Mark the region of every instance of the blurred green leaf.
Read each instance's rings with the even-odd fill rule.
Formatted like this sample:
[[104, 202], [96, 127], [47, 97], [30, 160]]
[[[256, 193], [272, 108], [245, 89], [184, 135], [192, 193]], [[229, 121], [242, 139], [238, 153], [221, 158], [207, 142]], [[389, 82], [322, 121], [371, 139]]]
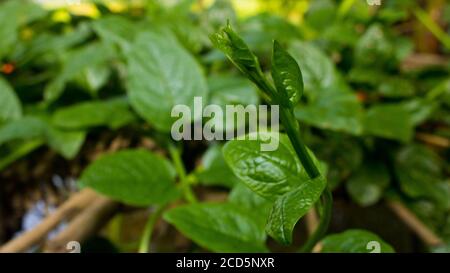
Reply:
[[330, 133], [323, 139], [314, 139], [314, 142], [310, 144], [311, 149], [315, 151], [318, 158], [325, 161], [330, 167], [327, 173], [327, 178], [328, 184], [331, 189], [334, 189], [339, 186], [341, 182], [347, 180], [351, 173], [360, 167], [363, 161], [364, 152], [361, 144], [355, 139], [342, 134], [334, 133]]
[[0, 38], [2, 41], [0, 44], [0, 59], [11, 53], [20, 37], [19, 36], [19, 31], [21, 27], [33, 21], [41, 18], [46, 16], [46, 12], [39, 6], [31, 1], [23, 0], [18, 0], [14, 1], [3, 1], [0, 5], [0, 25], [2, 26], [0, 29]]
[[137, 34], [140, 30], [140, 27], [135, 23], [121, 16], [110, 15], [101, 18], [93, 22], [92, 25], [94, 30], [100, 37], [104, 42], [117, 45], [125, 52], [131, 49], [131, 44], [134, 40]]
[[370, 108], [367, 112], [364, 118], [364, 129], [365, 133], [374, 136], [406, 142], [410, 141], [413, 136], [414, 131], [413, 122], [410, 112], [400, 105], [396, 104], [379, 104]]
[[409, 81], [408, 80], [397, 77], [392, 77], [386, 79], [380, 84], [379, 89], [380, 94], [384, 96], [384, 97], [393, 98], [410, 97], [414, 95], [415, 93], [415, 88], [413, 84]]
[[362, 118], [363, 114], [362, 110], [362, 106], [354, 94], [353, 94], [336, 86], [317, 90], [316, 98], [314, 99], [306, 105], [300, 105], [295, 108], [295, 115], [297, 119], [311, 125], [324, 129], [336, 131], [340, 131], [356, 135], [360, 135], [363, 130]]
[[124, 98], [116, 98], [102, 101], [90, 101], [77, 104], [60, 109], [55, 112], [52, 117], [52, 123], [58, 127], [68, 129], [82, 129], [99, 126], [108, 126], [113, 129], [119, 128], [135, 120], [135, 117], [129, 108], [128, 100]]
[[249, 213], [232, 204], [216, 204], [204, 203], [202, 204], [196, 204], [186, 205], [172, 209], [164, 214], [164, 219], [175, 226], [182, 233], [204, 248], [217, 252], [233, 253], [234, 252], [268, 252], [264, 244], [266, 237], [263, 227], [259, 226]]
[[10, 120], [19, 119], [22, 115], [22, 105], [15, 92], [8, 82], [0, 76], [0, 125], [5, 122]]
[[441, 158], [431, 150], [423, 146], [415, 145], [405, 147], [398, 152], [396, 156], [395, 169], [401, 187], [404, 193], [413, 198], [423, 198], [434, 201], [441, 207], [446, 208], [450, 208], [450, 180], [444, 178], [443, 171], [443, 162]]
[[347, 190], [352, 198], [355, 202], [362, 206], [370, 206], [376, 203], [381, 199], [385, 189], [388, 187], [390, 180], [390, 176], [387, 167], [382, 163], [377, 161], [371, 162], [369, 161], [362, 165], [362, 167], [353, 174], [349, 179], [346, 184]]
[[16, 47], [11, 57], [19, 65], [24, 66], [30, 62], [45, 66], [57, 61], [69, 50], [74, 47], [79, 45], [87, 40], [92, 33], [90, 26], [84, 22], [80, 22], [73, 30], [62, 33], [54, 33], [50, 31], [40, 32], [36, 33], [34, 38], [24, 43], [22, 47], [20, 44]]
[[322, 242], [323, 246], [321, 252], [324, 253], [371, 253], [376, 250], [378, 244], [380, 252], [374, 252], [377, 253], [393, 253], [394, 249], [389, 244], [384, 241], [378, 236], [370, 232], [362, 230], [349, 230], [342, 233], [327, 236]]
[[202, 184], [209, 185], [215, 185], [228, 187], [230, 188], [240, 181], [234, 174], [231, 170], [226, 163], [222, 153], [222, 148], [218, 145], [214, 145], [209, 148], [203, 156], [201, 162], [201, 167], [197, 175], [198, 178]]
[[90, 187], [99, 192], [111, 198], [125, 203], [130, 205], [143, 206], [147, 206], [153, 204], [164, 204], [177, 198], [179, 193], [175, 186], [175, 170], [171, 163], [165, 159], [148, 151], [142, 150], [124, 150], [111, 154], [102, 156], [86, 168], [81, 175], [80, 182], [84, 186]]
[[[323, 31], [325, 29], [330, 26], [330, 22], [333, 22], [336, 17], [337, 13], [337, 8], [335, 2], [330, 0], [316, 0], [310, 2], [310, 6], [305, 16], [306, 22], [308, 25], [319, 31]], [[328, 20], [324, 20], [325, 17]]]
[[11, 121], [7, 123], [0, 127], [0, 145], [5, 143], [11, 141], [19, 139], [27, 139], [27, 140], [39, 138], [44, 138], [46, 133], [47, 127], [44, 121], [35, 117], [27, 116], [17, 120]]
[[47, 102], [52, 102], [59, 98], [64, 91], [65, 86], [68, 81], [73, 80], [82, 71], [91, 67], [102, 64], [106, 64], [115, 54], [113, 49], [109, 44], [97, 42], [94, 42], [73, 51], [68, 54], [60, 72], [46, 87], [44, 91], [44, 97]]
[[310, 43], [302, 42], [294, 42], [290, 48], [289, 51], [298, 63], [302, 72], [306, 92], [309, 92], [308, 95], [314, 96], [318, 89], [325, 89], [336, 84], [335, 70], [334, 65], [330, 59], [319, 49]]
[[52, 148], [57, 151], [67, 159], [72, 159], [77, 155], [81, 148], [85, 140], [86, 132], [82, 131], [66, 131], [60, 130], [50, 126], [47, 130], [47, 144]]
[[75, 82], [85, 90], [89, 92], [93, 97], [98, 97], [98, 91], [108, 82], [110, 75], [111, 77], [112, 72], [110, 67], [104, 64], [96, 64], [81, 71], [75, 78]]
[[[147, 121], [158, 129], [165, 132], [169, 132], [175, 119], [171, 117], [172, 108], [176, 105], [187, 105], [190, 109], [194, 109], [194, 97], [202, 97], [205, 104], [207, 100], [208, 91], [206, 81], [202, 69], [188, 52], [179, 45], [175, 38], [166, 32], [154, 32], [147, 32], [139, 34], [135, 42], [132, 47], [132, 51], [127, 55], [128, 65], [128, 79], [127, 90], [132, 107]], [[188, 117], [190, 121], [199, 120], [200, 116]]]
[[430, 118], [437, 108], [438, 107], [437, 102], [435, 102], [419, 98], [415, 98], [410, 100], [401, 102], [400, 104], [401, 106], [410, 113], [411, 122], [415, 126], [419, 125], [423, 123]]
[[366, 67], [381, 67], [393, 57], [394, 51], [394, 47], [386, 36], [386, 35], [381, 25], [375, 24], [370, 26], [358, 42], [355, 48], [354, 56], [356, 65]]
[[[227, 75], [213, 75], [208, 78], [208, 85], [210, 94], [208, 103], [220, 106], [224, 113], [226, 113], [226, 105], [240, 105], [244, 106], [253, 105], [258, 105], [259, 99], [255, 86], [250, 82], [242, 77]], [[225, 120], [214, 124], [214, 129], [219, 132], [235, 130], [235, 126], [234, 119], [225, 117]]]
[[17, 140], [40, 140], [45, 142], [52, 148], [68, 159], [75, 157], [84, 141], [86, 133], [82, 131], [68, 131], [60, 130], [52, 126], [46, 116], [25, 116], [25, 117], [7, 123], [0, 128], [0, 145]]

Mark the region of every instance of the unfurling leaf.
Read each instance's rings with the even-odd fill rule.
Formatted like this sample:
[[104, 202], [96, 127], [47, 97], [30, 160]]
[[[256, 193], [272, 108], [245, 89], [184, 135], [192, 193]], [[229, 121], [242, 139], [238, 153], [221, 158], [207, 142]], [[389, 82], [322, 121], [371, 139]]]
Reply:
[[282, 94], [282, 97], [289, 99], [290, 105], [295, 105], [300, 99], [303, 93], [303, 79], [301, 71], [297, 63], [293, 57], [286, 51], [282, 47], [276, 40], [273, 48], [272, 71], [272, 77], [274, 81], [277, 91]]
[[257, 73], [261, 72], [260, 64], [256, 57], [251, 51], [248, 47], [244, 40], [237, 35], [231, 27], [230, 24], [219, 32], [211, 35], [211, 39], [214, 45], [225, 53], [230, 60], [245, 74]]
[[[256, 56], [252, 52], [249, 48], [245, 41], [236, 34], [229, 24], [217, 33], [211, 35], [210, 38], [214, 46], [224, 52], [225, 54], [235, 65], [243, 73], [253, 82], [259, 87], [268, 86], [258, 60]], [[265, 91], [264, 87], [261, 89]]]

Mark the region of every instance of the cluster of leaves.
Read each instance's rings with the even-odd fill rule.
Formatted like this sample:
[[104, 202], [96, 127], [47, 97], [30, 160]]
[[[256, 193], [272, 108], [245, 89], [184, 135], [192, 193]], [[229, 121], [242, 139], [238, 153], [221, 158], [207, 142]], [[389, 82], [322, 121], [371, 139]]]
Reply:
[[[0, 59], [3, 64], [0, 80], [0, 170], [45, 144], [68, 160], [76, 157], [85, 141], [95, 132], [122, 128], [160, 140], [159, 144], [170, 151], [171, 160], [145, 150], [130, 149], [102, 156], [85, 169], [80, 178], [80, 185], [90, 187], [116, 200], [135, 206], [156, 206], [164, 211], [163, 218], [204, 249], [220, 252], [267, 252], [267, 234], [282, 243], [290, 243], [295, 224], [318, 200], [327, 183], [330, 188], [345, 187], [350, 197], [360, 206], [371, 206], [386, 197], [402, 199], [428, 224], [442, 236], [450, 240], [450, 187], [448, 163], [441, 154], [414, 140], [416, 130], [449, 137], [450, 83], [449, 66], [406, 72], [401, 68], [402, 61], [413, 52], [414, 45], [411, 39], [396, 34], [395, 26], [410, 19], [408, 10], [416, 8], [407, 1], [387, 2], [380, 10], [373, 10], [362, 1], [340, 6], [332, 0], [312, 1], [301, 25], [295, 25], [274, 14], [260, 14], [240, 21], [229, 1], [218, 0], [210, 7], [198, 12], [191, 12], [192, 1], [152, 1], [146, 6], [113, 15], [102, 3], [97, 6], [103, 14], [95, 20], [82, 16], [71, 16], [71, 23], [50, 20], [52, 12], [26, 1], [11, 0], [0, 3]], [[228, 20], [238, 28], [243, 40], [236, 36], [217, 36], [213, 40], [232, 60], [242, 58], [236, 64], [263, 92], [269, 82], [261, 82], [270, 63], [275, 89], [286, 91], [277, 102], [289, 109], [302, 126], [303, 137], [315, 156], [310, 153], [323, 176], [311, 179], [287, 135], [281, 134], [279, 150], [259, 153], [260, 140], [230, 141], [223, 148], [221, 143], [209, 143], [199, 165], [188, 174], [181, 159], [182, 145], [174, 147], [170, 140], [170, 130], [174, 120], [171, 116], [172, 106], [182, 104], [193, 107], [194, 97], [203, 97], [203, 102], [223, 106], [233, 104], [256, 104], [269, 98], [238, 73], [208, 38]], [[392, 248], [375, 235], [364, 231], [355, 230], [327, 237], [323, 242], [323, 251], [367, 252], [366, 243], [376, 240], [382, 243], [382, 251], [391, 252]], [[191, 188], [198, 184], [230, 189], [228, 200], [220, 203], [198, 202]], [[170, 209], [165, 206], [182, 198], [189, 203]], [[280, 41], [271, 62], [272, 38]], [[249, 60], [245, 54], [249, 46], [255, 52]], [[191, 122], [198, 121], [201, 116], [192, 116]]]

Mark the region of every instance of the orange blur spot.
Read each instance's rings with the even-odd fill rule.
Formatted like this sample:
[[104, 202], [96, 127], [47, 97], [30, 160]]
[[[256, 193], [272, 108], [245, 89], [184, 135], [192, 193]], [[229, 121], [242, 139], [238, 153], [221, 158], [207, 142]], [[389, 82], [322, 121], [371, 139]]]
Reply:
[[367, 101], [368, 97], [366, 93], [364, 92], [360, 92], [362, 91], [356, 93], [356, 94], [358, 101], [363, 102]]
[[4, 64], [3, 64], [1, 68], [1, 72], [5, 74], [12, 74], [10, 73], [14, 72], [15, 68], [14, 64], [10, 63], [6, 63]]

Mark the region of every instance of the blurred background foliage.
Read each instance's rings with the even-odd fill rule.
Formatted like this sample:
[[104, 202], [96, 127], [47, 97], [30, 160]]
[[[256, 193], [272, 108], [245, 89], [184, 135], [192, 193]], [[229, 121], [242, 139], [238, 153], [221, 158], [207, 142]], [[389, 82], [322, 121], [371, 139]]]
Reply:
[[[441, 0], [419, 1], [382, 1], [382, 6], [372, 6], [361, 0], [231, 0], [153, 0], [99, 0], [95, 1], [59, 0], [13, 1], [0, 2], [0, 65], [0, 154], [2, 218], [0, 238], [6, 241], [19, 227], [21, 217], [34, 201], [41, 198], [43, 181], [54, 181], [54, 175], [76, 178], [87, 164], [98, 154], [113, 147], [154, 147], [154, 140], [168, 135], [165, 126], [156, 116], [165, 114], [162, 109], [149, 109], [130, 100], [130, 87], [143, 88], [134, 82], [131, 70], [147, 77], [144, 70], [133, 70], [127, 65], [142, 48], [138, 41], [146, 29], [161, 29], [172, 33], [178, 46], [187, 50], [201, 66], [207, 80], [209, 101], [220, 105], [261, 102], [255, 89], [244, 80], [218, 50], [213, 49], [208, 36], [228, 21], [235, 26], [261, 60], [264, 69], [270, 66], [272, 40], [276, 39], [286, 46], [301, 66], [305, 83], [305, 96], [297, 107], [296, 116], [304, 125], [304, 136], [317, 157], [328, 164], [328, 180], [340, 201], [373, 210], [384, 200], [400, 200], [445, 242], [450, 242], [450, 166], [449, 162], [450, 114], [450, 27], [450, 2]], [[206, 143], [198, 144], [186, 143], [186, 165], [198, 175], [198, 185], [212, 186], [213, 192], [233, 187], [236, 179], [227, 168], [216, 146]], [[353, 211], [340, 210], [338, 204], [331, 229], [340, 231], [355, 223], [342, 220], [342, 215]], [[364, 223], [360, 225], [395, 240], [396, 235], [381, 227], [384, 220], [378, 220], [382, 224]], [[412, 243], [393, 242], [394, 246], [406, 251], [423, 250]], [[38, 194], [29, 201], [22, 200], [37, 190]], [[52, 183], [50, 192], [59, 192]], [[383, 219], [384, 214], [368, 214]]]

